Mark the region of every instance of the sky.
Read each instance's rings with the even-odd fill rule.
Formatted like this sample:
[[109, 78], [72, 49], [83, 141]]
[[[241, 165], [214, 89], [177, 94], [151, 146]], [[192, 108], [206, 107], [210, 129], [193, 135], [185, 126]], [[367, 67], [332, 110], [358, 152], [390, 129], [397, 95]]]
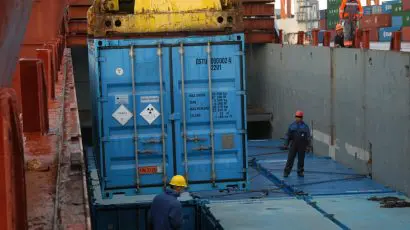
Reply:
[[[327, 0], [318, 0], [319, 2], [319, 8], [322, 9], [326, 9], [327, 7]], [[280, 9], [280, 0], [275, 0], [275, 7], [276, 9]], [[366, 4], [366, 0], [361, 0], [362, 5], [365, 6]], [[387, 0], [380, 0], [380, 4], [385, 1]], [[292, 3], [295, 4], [296, 0], [292, 0]], [[293, 6], [292, 7], [293, 9]]]

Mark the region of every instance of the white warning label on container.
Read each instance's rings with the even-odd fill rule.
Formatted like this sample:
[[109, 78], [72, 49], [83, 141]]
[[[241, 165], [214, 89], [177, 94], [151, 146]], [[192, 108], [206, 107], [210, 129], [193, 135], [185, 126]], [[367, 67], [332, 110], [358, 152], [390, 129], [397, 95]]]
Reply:
[[124, 105], [120, 105], [118, 109], [112, 114], [113, 118], [117, 120], [120, 124], [124, 126], [133, 116], [133, 115]]
[[117, 67], [115, 71], [118, 76], [122, 76], [124, 71], [123, 70], [122, 68], [118, 67], [118, 69]]
[[160, 114], [155, 108], [155, 107], [151, 105], [153, 104], [149, 104], [140, 114], [149, 124], [152, 124], [160, 115]]
[[141, 103], [158, 103], [159, 101], [159, 96], [141, 96]]
[[127, 104], [129, 103], [128, 96], [129, 95], [115, 95], [115, 104]]

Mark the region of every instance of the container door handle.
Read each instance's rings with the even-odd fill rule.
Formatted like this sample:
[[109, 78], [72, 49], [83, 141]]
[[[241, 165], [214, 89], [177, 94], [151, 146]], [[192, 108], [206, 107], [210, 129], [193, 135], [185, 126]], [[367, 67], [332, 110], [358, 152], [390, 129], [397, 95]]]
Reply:
[[136, 185], [137, 193], [139, 190], [140, 184], [139, 169], [138, 171], [139, 166], [139, 162], [138, 155], [139, 152], [138, 147], [138, 137], [136, 109], [136, 99], [135, 101], [136, 93], [136, 85], [135, 87], [136, 81], [135, 77], [134, 54], [134, 48], [132, 45], [129, 52], [129, 54], [131, 61], [131, 68], [132, 88], [132, 93], [133, 107], [133, 111], [134, 117], [133, 115], [134, 131], [134, 147], [135, 151], [134, 153], [135, 157], [136, 171]]
[[186, 108], [185, 101], [186, 103], [185, 94], [185, 88], [184, 63], [184, 46], [181, 42], [179, 51], [180, 55], [180, 59], [181, 77], [181, 84], [182, 104], [182, 110], [183, 130], [183, 139], [184, 159], [184, 164], [185, 178], [188, 184], [189, 181], [188, 176], [188, 167], [187, 146], [187, 137], [186, 116]]
[[211, 174], [212, 179], [212, 183], [214, 187], [216, 186], [215, 182], [216, 182], [215, 160], [214, 143], [214, 130], [213, 113], [212, 92], [212, 83], [211, 54], [212, 47], [211, 46], [211, 42], [208, 42], [207, 48], [206, 49], [208, 60], [207, 59], [208, 69], [208, 82], [209, 102], [209, 110], [210, 126], [210, 130], [211, 150], [211, 164], [212, 176]]
[[160, 109], [162, 114], [161, 117], [161, 128], [162, 148], [162, 156], [163, 178], [163, 182], [164, 190], [166, 187], [167, 180], [166, 163], [166, 155], [165, 131], [164, 120], [164, 116], [163, 95], [163, 66], [162, 68], [163, 63], [162, 48], [160, 43], [159, 42], [157, 50], [159, 69], [159, 74], [160, 94]]

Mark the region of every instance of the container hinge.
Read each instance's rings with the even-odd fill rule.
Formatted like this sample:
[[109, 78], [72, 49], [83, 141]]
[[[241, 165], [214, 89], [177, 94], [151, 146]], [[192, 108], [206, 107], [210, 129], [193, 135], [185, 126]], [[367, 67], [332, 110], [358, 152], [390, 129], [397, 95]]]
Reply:
[[108, 98], [104, 97], [98, 97], [97, 100], [98, 102], [103, 103], [108, 102]]
[[237, 56], [243, 56], [244, 54], [244, 52], [243, 51], [239, 51], [234, 54]]
[[104, 142], [109, 142], [110, 140], [110, 138], [108, 137], [103, 136], [105, 137], [101, 137], [101, 141]]
[[243, 91], [236, 91], [236, 95], [246, 95], [246, 91], [242, 90]]
[[242, 129], [238, 130], [238, 133], [241, 134], [246, 134], [247, 133], [246, 130]]
[[97, 58], [98, 62], [105, 62], [106, 60], [106, 58], [104, 57], [99, 57]]

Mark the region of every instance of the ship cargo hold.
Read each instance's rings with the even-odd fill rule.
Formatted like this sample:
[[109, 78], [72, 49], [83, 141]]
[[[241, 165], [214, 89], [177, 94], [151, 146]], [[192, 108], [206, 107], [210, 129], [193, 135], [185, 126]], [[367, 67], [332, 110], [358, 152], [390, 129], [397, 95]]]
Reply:
[[[173, 175], [179, 174], [186, 178], [189, 186], [178, 198], [182, 205], [183, 230], [312, 229], [410, 229], [410, 180], [409, 61], [408, 44], [410, 32], [409, 1], [384, 2], [379, 6], [368, 6], [360, 25], [360, 48], [336, 48], [317, 45], [333, 39], [341, 0], [328, 0], [328, 8], [315, 15], [319, 30], [297, 32], [297, 45], [288, 44], [291, 36], [276, 28], [274, 8], [277, 0], [209, 0], [197, 1], [175, 0], [41, 0], [33, 1], [5, 0], [5, 7], [0, 9], [0, 78], [3, 87], [0, 91], [0, 197], [4, 204], [0, 209], [0, 229], [11, 230], [120, 230], [151, 229], [150, 209], [154, 197], [164, 191]], [[284, 147], [283, 137], [297, 110], [304, 110], [304, 122], [310, 127], [312, 146], [304, 157], [304, 176], [298, 175], [296, 164], [288, 177], [283, 175], [289, 152]], [[288, 15], [289, 21], [296, 22], [296, 18]], [[372, 41], [369, 48], [366, 39]]]

